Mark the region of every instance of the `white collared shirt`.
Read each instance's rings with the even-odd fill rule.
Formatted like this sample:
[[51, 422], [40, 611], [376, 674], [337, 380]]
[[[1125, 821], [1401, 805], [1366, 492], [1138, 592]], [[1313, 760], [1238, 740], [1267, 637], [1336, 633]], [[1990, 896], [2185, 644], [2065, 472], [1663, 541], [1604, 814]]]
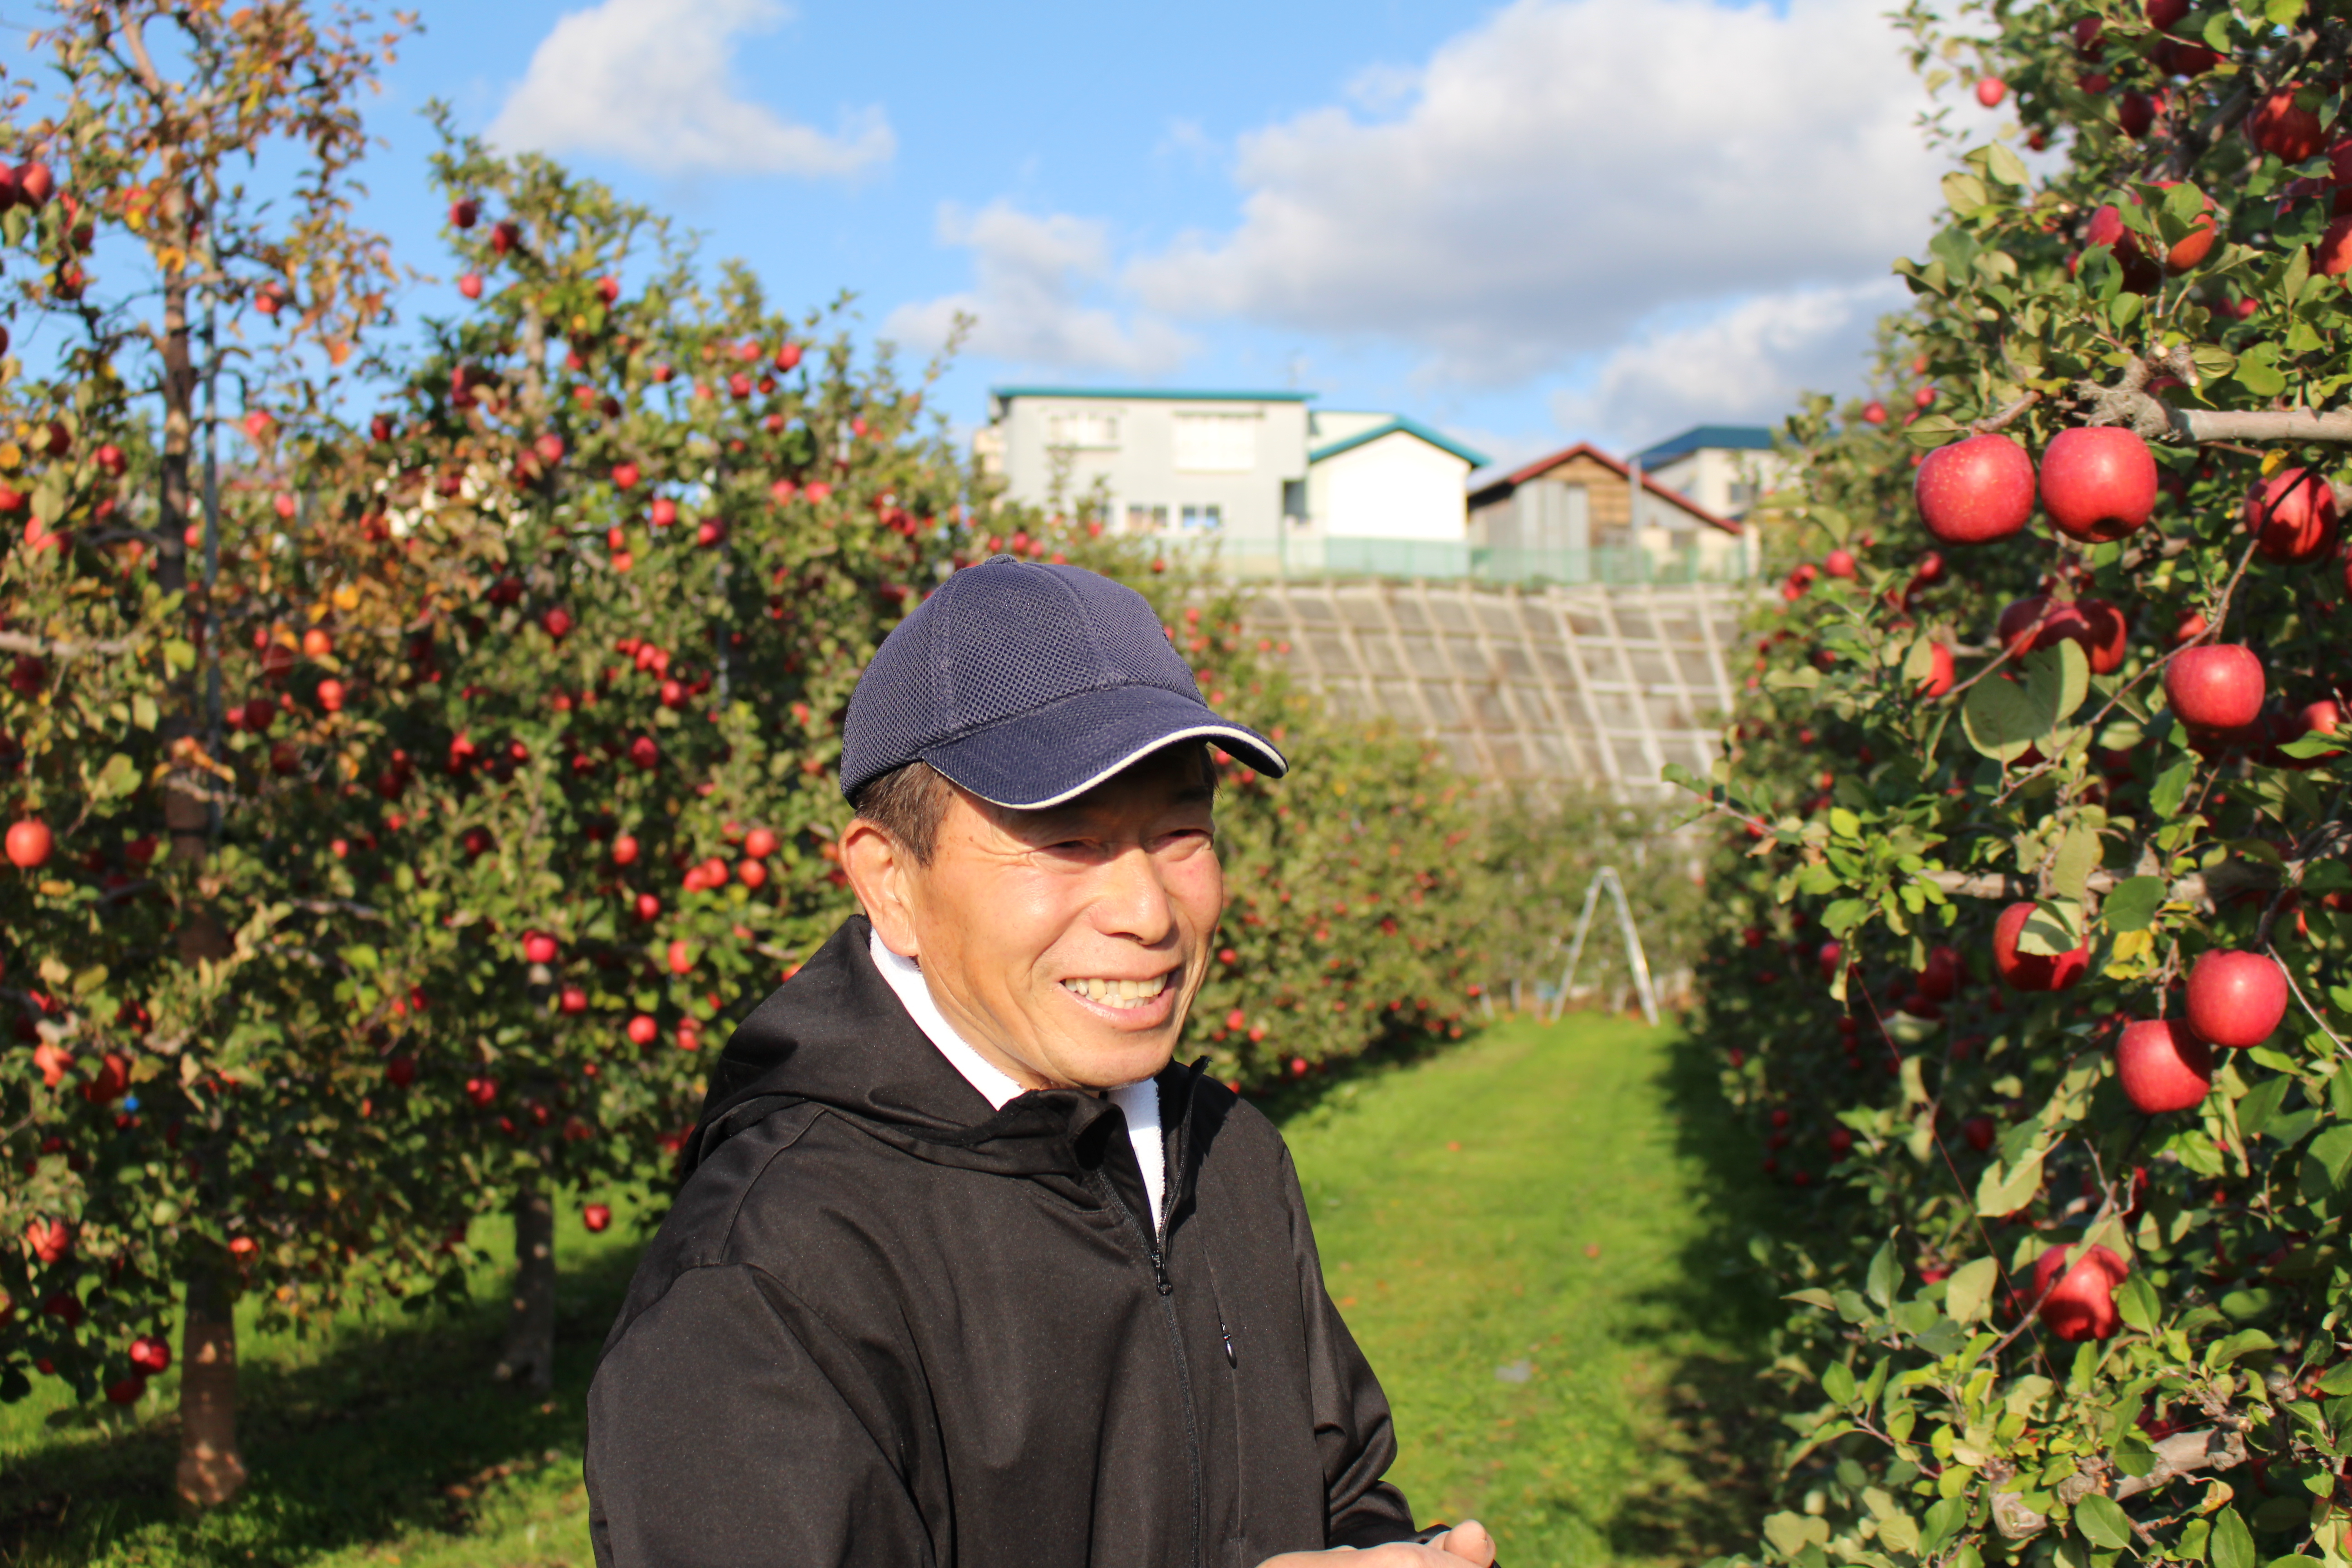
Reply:
[[[918, 962], [895, 952], [874, 932], [869, 943], [872, 959], [915, 1023], [952, 1067], [997, 1110], [1024, 1091], [1021, 1085], [987, 1060], [957, 1032], [940, 1008]], [[1165, 1163], [1156, 1080], [1150, 1079], [1109, 1090], [1110, 1099], [1122, 1110], [1152, 1211], [1145, 1219], [1156, 1234], [1164, 1203]]]

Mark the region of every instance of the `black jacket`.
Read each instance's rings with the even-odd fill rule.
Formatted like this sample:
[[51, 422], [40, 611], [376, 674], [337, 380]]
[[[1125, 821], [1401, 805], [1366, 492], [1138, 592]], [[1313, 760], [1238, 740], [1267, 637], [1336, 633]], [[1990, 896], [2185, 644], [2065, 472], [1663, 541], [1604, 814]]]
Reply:
[[922, 1035], [871, 962], [864, 919], [852, 919], [737, 1031], [717, 1067], [677, 1202], [640, 1265], [590, 1390], [586, 1468], [600, 1568], [754, 1564], [877, 1568], [1251, 1568], [1280, 1552], [1413, 1538], [1405, 1500], [1381, 1479], [1395, 1451], [1385, 1398], [1326, 1292], [1303, 1198], [1287, 1151], [1269, 1121], [1195, 1068], [1170, 1067], [1159, 1081], [1171, 1202], [1164, 1248], [1139, 1221], [1147, 1200], [1121, 1111], [1108, 1100], [1076, 1092], [1028, 1092], [996, 1112]]

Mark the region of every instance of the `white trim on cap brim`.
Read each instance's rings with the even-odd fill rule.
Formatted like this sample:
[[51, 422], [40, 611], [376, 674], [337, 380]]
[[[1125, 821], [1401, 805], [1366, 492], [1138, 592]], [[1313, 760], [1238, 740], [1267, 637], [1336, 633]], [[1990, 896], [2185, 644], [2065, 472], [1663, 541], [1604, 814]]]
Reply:
[[975, 790], [942, 768], [939, 769], [961, 787], [997, 806], [1013, 810], [1044, 810], [1063, 805], [1082, 795], [1151, 753], [1185, 740], [1221, 737], [1236, 742], [1253, 751], [1262, 749], [1280, 762], [1282, 773], [1289, 771], [1288, 760], [1269, 742], [1240, 727], [1220, 724], [1190, 727], [1162, 735], [1139, 747], [1067, 790], [1041, 801], [1019, 802], [999, 800]]

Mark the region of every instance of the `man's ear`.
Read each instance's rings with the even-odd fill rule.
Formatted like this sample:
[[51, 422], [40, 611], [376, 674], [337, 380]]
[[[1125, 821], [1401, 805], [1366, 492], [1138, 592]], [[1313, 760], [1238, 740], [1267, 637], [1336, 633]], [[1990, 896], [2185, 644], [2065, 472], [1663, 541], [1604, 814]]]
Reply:
[[855, 817], [838, 840], [840, 863], [877, 935], [891, 951], [909, 959], [920, 957], [907, 882], [913, 870], [911, 858], [888, 833], [868, 819]]

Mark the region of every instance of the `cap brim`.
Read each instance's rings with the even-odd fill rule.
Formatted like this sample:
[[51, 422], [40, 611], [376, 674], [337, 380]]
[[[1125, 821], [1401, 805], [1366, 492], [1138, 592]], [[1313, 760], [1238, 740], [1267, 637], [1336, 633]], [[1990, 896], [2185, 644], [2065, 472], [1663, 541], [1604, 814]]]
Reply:
[[1165, 745], [1193, 739], [1213, 742], [1270, 776], [1281, 776], [1289, 764], [1274, 744], [1249, 728], [1223, 719], [1204, 704], [1158, 686], [1129, 685], [1087, 691], [923, 751], [922, 759], [959, 785], [993, 804], [1013, 809], [1039, 809], [1066, 804]]

